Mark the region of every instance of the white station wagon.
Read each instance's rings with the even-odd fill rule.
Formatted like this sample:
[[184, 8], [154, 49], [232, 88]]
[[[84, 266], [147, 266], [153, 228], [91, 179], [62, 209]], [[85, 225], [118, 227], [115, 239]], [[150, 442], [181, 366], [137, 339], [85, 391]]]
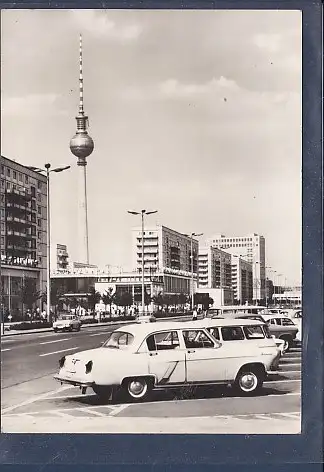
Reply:
[[[280, 353], [273, 340], [265, 340], [261, 350], [259, 343], [248, 342], [239, 344], [217, 340], [198, 320], [189, 322], [157, 322], [153, 324], [133, 324], [118, 328], [101, 347], [62, 357], [60, 361], [60, 369], [55, 378], [62, 383], [72, 384], [81, 388], [84, 394], [89, 386], [103, 399], [109, 399], [113, 388], [122, 388], [127, 395], [128, 400], [141, 401], [148, 398], [152, 389], [180, 388], [187, 385], [230, 384], [242, 394], [253, 394], [260, 388], [268, 373], [276, 368]], [[260, 323], [249, 320], [248, 326], [260, 325]], [[224, 325], [234, 323], [230, 320], [220, 320]]]

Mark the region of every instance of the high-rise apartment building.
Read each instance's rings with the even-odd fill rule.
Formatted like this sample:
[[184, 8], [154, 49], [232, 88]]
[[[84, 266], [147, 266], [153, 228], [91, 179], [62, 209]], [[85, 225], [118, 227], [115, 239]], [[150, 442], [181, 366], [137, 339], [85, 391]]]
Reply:
[[2, 300], [4, 311], [19, 314], [22, 309], [22, 299], [23, 287], [29, 284], [29, 291], [44, 292], [46, 288], [46, 270], [47, 262], [46, 258], [47, 214], [47, 182], [46, 177], [12, 160], [1, 156], [0, 206], [1, 256], [1, 282]]
[[[197, 274], [198, 242], [195, 238], [191, 241], [191, 237], [161, 225], [151, 227], [146, 227], [144, 233], [144, 272], [147, 273], [163, 275], [165, 293], [190, 293], [191, 275], [191, 246], [192, 244], [194, 284], [197, 284]], [[142, 231], [140, 227], [137, 227], [132, 230], [132, 261], [133, 269], [139, 272], [142, 272]]]
[[252, 264], [253, 274], [253, 299], [258, 300], [265, 299], [265, 238], [255, 233], [244, 236], [233, 236], [229, 237], [224, 235], [215, 235], [208, 239], [207, 244], [224, 250], [229, 253], [240, 257], [246, 260]]
[[251, 303], [253, 299], [253, 270], [252, 263], [246, 261], [238, 256], [233, 255], [231, 256], [232, 260], [232, 284], [234, 299], [240, 304]]
[[208, 247], [199, 247], [198, 268], [199, 279], [198, 277], [199, 288], [205, 287], [214, 288], [231, 288], [232, 282], [231, 255], [219, 249], [210, 246]]

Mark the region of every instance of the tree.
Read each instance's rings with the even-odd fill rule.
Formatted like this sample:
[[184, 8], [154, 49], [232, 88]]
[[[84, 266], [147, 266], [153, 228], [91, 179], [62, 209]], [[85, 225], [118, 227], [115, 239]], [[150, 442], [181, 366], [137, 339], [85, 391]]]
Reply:
[[110, 287], [102, 296], [102, 300], [106, 307], [106, 305], [109, 305], [110, 307], [110, 318], [111, 316], [111, 307], [114, 302], [115, 304], [116, 298], [116, 293], [113, 293], [113, 288]]
[[[54, 311], [56, 315], [57, 312], [57, 308], [61, 298], [64, 293], [64, 292], [63, 288], [55, 284], [51, 284], [50, 296], [51, 306], [54, 306]], [[41, 295], [42, 301], [43, 303], [47, 303], [47, 286], [45, 290]]]
[[90, 294], [88, 296], [88, 304], [91, 310], [92, 308], [93, 312], [95, 309], [95, 305], [100, 302], [101, 298], [101, 296], [100, 292], [96, 291], [94, 287], [93, 286], [90, 290]]
[[182, 311], [184, 311], [184, 306], [187, 302], [188, 304], [188, 295], [184, 294], [185, 293], [180, 293], [179, 296], [179, 303]]
[[159, 308], [163, 308], [163, 297], [162, 292], [157, 293], [159, 294], [153, 296], [152, 299], [153, 303]]
[[27, 307], [27, 309], [31, 310], [38, 299], [42, 297], [40, 292], [36, 290], [36, 280], [31, 278], [25, 278], [22, 284], [21, 289], [21, 297], [22, 305], [28, 306]]

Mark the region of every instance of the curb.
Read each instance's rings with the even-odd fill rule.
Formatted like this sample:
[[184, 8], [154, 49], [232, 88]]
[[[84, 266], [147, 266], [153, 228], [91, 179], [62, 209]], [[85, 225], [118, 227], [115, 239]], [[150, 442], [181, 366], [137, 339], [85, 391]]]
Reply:
[[[42, 328], [40, 329], [28, 330], [24, 330], [13, 332], [5, 332], [1, 334], [2, 339], [3, 338], [11, 336], [17, 336], [27, 334], [32, 334], [48, 332], [53, 332], [53, 328]], [[116, 325], [131, 324], [136, 320], [127, 320], [123, 321], [113, 321], [105, 323], [94, 323], [82, 325], [82, 330], [86, 328], [95, 327], [101, 327], [105, 326], [107, 327]], [[158, 318], [157, 321], [177, 321], [181, 320], [185, 317], [184, 321], [187, 321], [188, 315], [185, 315], [181, 317], [174, 317]]]

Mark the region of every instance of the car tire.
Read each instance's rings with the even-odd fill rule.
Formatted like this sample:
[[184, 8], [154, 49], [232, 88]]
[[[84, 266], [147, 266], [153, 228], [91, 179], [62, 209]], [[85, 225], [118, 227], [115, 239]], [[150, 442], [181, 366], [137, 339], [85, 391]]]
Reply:
[[58, 331], [55, 327], [53, 330], [56, 334]]
[[108, 386], [94, 385], [92, 387], [95, 394], [99, 397], [100, 401], [104, 402], [108, 402], [110, 400], [112, 393], [112, 387]]
[[142, 402], [148, 400], [151, 394], [153, 386], [153, 383], [151, 379], [143, 377], [138, 377], [136, 378], [130, 378], [126, 379], [123, 383], [124, 390], [127, 396], [127, 399], [133, 402]]
[[247, 396], [252, 395], [258, 392], [262, 386], [265, 377], [264, 372], [257, 368], [253, 367], [249, 368], [247, 367], [241, 370], [237, 375], [234, 385], [235, 389], [241, 394]]

